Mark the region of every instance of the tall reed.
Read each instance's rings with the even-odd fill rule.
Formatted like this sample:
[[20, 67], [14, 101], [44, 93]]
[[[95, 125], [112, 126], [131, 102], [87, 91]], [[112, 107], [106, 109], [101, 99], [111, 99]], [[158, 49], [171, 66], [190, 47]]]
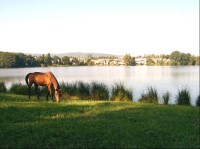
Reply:
[[176, 97], [176, 101], [177, 105], [191, 105], [191, 97], [190, 92], [186, 87], [185, 89], [179, 90], [178, 91], [178, 95]]
[[196, 102], [196, 106], [200, 106], [200, 94], [197, 98]]
[[109, 100], [109, 90], [107, 86], [103, 83], [92, 82], [90, 85], [91, 97], [92, 100]]
[[10, 93], [24, 95], [28, 95], [28, 89], [27, 85], [24, 85], [20, 83], [13, 83], [11, 86], [10, 90], [9, 91]]
[[168, 105], [169, 104], [170, 96], [171, 96], [169, 92], [167, 90], [167, 92], [163, 94], [162, 99], [163, 97], [163, 103], [164, 105]]
[[4, 81], [0, 81], [0, 93], [6, 93], [7, 89], [5, 85], [5, 82]]
[[112, 87], [112, 91], [111, 100], [116, 101], [132, 101], [133, 95], [131, 90], [126, 89], [124, 85], [121, 83], [117, 84], [116, 84]]
[[82, 81], [78, 81], [76, 84], [77, 89], [76, 87], [76, 93], [79, 97], [87, 99], [90, 98], [90, 85], [89, 84]]
[[140, 97], [139, 102], [144, 103], [156, 103], [157, 105], [158, 101], [158, 92], [154, 87], [150, 86], [151, 87], [147, 87], [147, 92], [146, 93], [142, 93], [141, 98]]
[[66, 83], [62, 82], [60, 85], [62, 92], [64, 95], [66, 94], [70, 96], [75, 96], [76, 95], [76, 91], [77, 87], [76, 88], [76, 83]]

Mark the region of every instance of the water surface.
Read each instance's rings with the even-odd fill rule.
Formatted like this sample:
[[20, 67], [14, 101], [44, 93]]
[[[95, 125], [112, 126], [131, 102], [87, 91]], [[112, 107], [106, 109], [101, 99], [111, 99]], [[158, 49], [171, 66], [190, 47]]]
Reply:
[[9, 88], [12, 83], [16, 82], [20, 82], [26, 84], [24, 78], [27, 73], [32, 72], [45, 72], [52, 71], [57, 78], [59, 82], [71, 82], [80, 81], [89, 82], [89, 83], [93, 81], [102, 82], [106, 84], [110, 87], [116, 83], [120, 82], [124, 84], [128, 88], [133, 90], [134, 99], [132, 100], [137, 101], [143, 92], [145, 92], [148, 86], [154, 86], [158, 91], [161, 99], [162, 94], [168, 91], [172, 94], [171, 103], [175, 103], [175, 96], [177, 95], [178, 91], [184, 88], [188, 88], [191, 92], [192, 102], [194, 104], [199, 93], [199, 66], [138, 66], [80, 66], [78, 67], [49, 67], [41, 68], [43, 67], [35, 68], [18, 68], [4, 69], [0, 69], [0, 80], [6, 81], [6, 86]]

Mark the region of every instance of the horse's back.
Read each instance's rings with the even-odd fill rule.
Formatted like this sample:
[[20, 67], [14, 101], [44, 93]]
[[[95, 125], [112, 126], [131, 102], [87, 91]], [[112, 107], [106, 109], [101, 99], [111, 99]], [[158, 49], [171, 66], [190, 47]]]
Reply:
[[36, 72], [30, 73], [29, 77], [29, 81], [33, 83], [37, 84], [41, 86], [47, 86], [51, 84], [52, 84], [52, 80], [56, 79], [55, 78], [55, 77], [51, 71], [45, 73], [41, 72]]
[[35, 72], [32, 74], [33, 80], [33, 82], [41, 86], [47, 86], [49, 84], [50, 80], [48, 74], [49, 73]]

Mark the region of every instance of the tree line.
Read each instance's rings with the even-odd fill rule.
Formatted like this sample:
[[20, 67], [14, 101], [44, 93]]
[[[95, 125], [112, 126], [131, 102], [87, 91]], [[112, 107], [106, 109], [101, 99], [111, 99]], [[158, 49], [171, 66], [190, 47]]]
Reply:
[[[102, 59], [102, 57], [96, 58], [91, 55], [86, 56], [84, 60], [82, 58], [82, 60], [76, 57], [63, 56], [63, 57], [54, 56], [52, 57], [49, 53], [38, 56], [28, 55], [21, 53], [1, 52], [0, 50], [0, 68], [10, 68], [31, 67], [37, 67], [58, 66], [78, 66], [95, 65], [93, 61], [92, 60], [98, 59]], [[178, 51], [174, 51], [169, 55], [158, 55], [160, 56], [152, 55], [148, 55], [144, 57], [148, 60], [146, 65], [193, 65], [198, 65], [200, 64], [199, 59], [200, 61], [200, 56], [194, 56], [189, 53], [183, 53]], [[129, 54], [125, 54], [122, 59], [125, 65], [130, 66], [135, 66], [136, 64], [135, 57], [133, 57]], [[117, 58], [115, 57], [109, 56], [111, 57], [103, 57], [105, 60], [106, 58], [112, 61]], [[156, 58], [158, 58], [159, 56], [160, 60], [156, 63], [151, 59]], [[168, 63], [164, 63], [164, 59], [169, 59]]]
[[11, 68], [28, 67], [43, 67], [61, 65], [85, 65], [79, 61], [78, 58], [74, 57], [73, 57], [71, 61], [70, 57], [66, 56], [65, 56], [61, 58], [57, 56], [55, 56], [51, 57], [51, 56], [49, 53], [45, 55], [44, 54], [39, 56], [28, 55], [21, 53], [20, 53], [1, 52], [0, 53], [0, 68]]
[[[169, 65], [173, 66], [194, 65], [200, 65], [200, 56], [195, 56], [189, 53], [186, 53], [178, 51], [173, 51], [171, 54], [167, 55], [163, 54], [161, 55], [157, 55], [151, 54], [153, 55], [144, 55], [146, 56], [142, 57], [146, 59], [146, 65], [149, 66], [153, 66], [157, 65], [158, 66]], [[130, 66], [132, 66], [137, 65], [135, 61], [135, 57], [131, 57], [131, 55], [130, 54], [126, 54], [123, 58], [125, 65]]]

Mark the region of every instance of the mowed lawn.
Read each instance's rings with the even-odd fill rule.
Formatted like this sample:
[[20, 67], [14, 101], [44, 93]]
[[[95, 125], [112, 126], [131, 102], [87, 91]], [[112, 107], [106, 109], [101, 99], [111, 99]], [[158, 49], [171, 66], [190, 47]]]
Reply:
[[200, 135], [199, 134], [199, 107], [170, 105], [166, 106], [162, 105], [146, 104], [127, 102], [95, 101], [71, 101], [65, 100], [58, 104], [51, 101], [47, 102], [43, 98], [38, 101], [34, 96], [30, 102], [26, 96], [7, 94], [0, 94], [0, 148], [148, 148], [199, 148]]

